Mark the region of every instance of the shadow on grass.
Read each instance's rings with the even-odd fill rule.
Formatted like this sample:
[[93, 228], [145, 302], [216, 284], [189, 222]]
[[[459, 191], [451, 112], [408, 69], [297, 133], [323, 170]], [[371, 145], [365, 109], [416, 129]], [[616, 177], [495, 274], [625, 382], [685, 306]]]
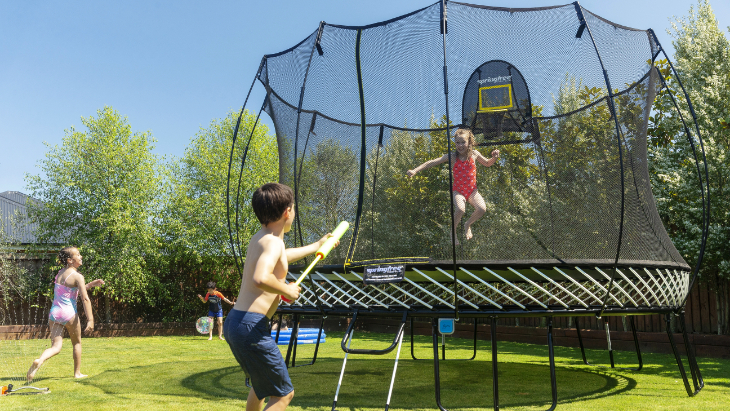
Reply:
[[[237, 366], [212, 369], [209, 361], [186, 362], [174, 362], [108, 371], [78, 382], [100, 389], [110, 395], [162, 395], [196, 397], [205, 400], [225, 398], [244, 400], [249, 393], [244, 384], [244, 372]], [[348, 362], [338, 401], [338, 407], [343, 409], [370, 408], [382, 408], [386, 400], [394, 360], [371, 357], [351, 357]], [[445, 407], [456, 408], [490, 407], [492, 403], [491, 363], [486, 360], [455, 363], [441, 363], [442, 402]], [[533, 406], [543, 407], [551, 403], [549, 367], [545, 365], [506, 362], [499, 365], [500, 404], [506, 407]], [[557, 367], [558, 399], [562, 403], [615, 395], [634, 388], [636, 384], [635, 380], [619, 375], [588, 368]], [[313, 366], [289, 369], [295, 389], [294, 405], [302, 407], [327, 407], [332, 403], [342, 362], [334, 358], [322, 358]], [[391, 408], [435, 408], [433, 368], [430, 363], [402, 360], [399, 366], [391, 402]]]
[[249, 391], [244, 384], [244, 375], [239, 366], [211, 369], [212, 363], [208, 361], [179, 361], [107, 371], [78, 382], [97, 388], [107, 394], [123, 396], [139, 394], [144, 395], [152, 395], [197, 397], [203, 399], [229, 398], [234, 399], [246, 399], [242, 393]]

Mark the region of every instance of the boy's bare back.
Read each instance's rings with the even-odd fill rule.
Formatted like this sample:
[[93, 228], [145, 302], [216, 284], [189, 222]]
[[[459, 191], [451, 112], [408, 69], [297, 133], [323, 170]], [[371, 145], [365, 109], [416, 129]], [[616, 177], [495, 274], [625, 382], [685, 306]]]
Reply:
[[248, 246], [243, 271], [241, 288], [234, 309], [239, 310], [259, 313], [271, 318], [278, 307], [280, 297], [278, 293], [268, 292], [257, 286], [256, 282], [263, 276], [273, 274], [284, 285], [288, 266], [284, 242], [269, 230], [262, 228], [251, 239]]

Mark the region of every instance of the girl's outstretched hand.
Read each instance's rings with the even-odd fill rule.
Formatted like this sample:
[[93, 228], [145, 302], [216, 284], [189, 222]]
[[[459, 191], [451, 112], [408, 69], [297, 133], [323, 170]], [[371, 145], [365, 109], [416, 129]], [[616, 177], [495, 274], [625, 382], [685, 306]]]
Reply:
[[106, 283], [101, 279], [96, 279], [87, 284], [87, 289], [89, 288], [98, 287], [103, 285]]
[[496, 149], [491, 152], [491, 156], [496, 159], [498, 159], [500, 156], [500, 151], [497, 149]]

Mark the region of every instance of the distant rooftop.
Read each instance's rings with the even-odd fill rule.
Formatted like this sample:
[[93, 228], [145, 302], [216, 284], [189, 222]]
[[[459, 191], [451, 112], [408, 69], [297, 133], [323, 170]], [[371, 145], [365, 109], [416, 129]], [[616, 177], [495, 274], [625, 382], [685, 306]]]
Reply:
[[5, 191], [0, 194], [0, 216], [2, 219], [2, 227], [7, 237], [22, 244], [29, 244], [37, 242], [35, 232], [37, 228], [37, 224], [21, 224], [17, 227], [13, 227], [12, 219], [19, 221], [27, 213], [27, 202], [31, 201], [36, 203], [40, 203], [40, 201], [20, 192], [14, 191]]

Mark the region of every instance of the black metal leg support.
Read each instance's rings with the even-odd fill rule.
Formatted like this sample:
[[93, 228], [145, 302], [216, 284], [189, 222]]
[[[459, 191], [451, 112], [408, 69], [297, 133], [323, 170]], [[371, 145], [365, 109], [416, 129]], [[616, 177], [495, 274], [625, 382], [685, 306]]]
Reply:
[[643, 369], [643, 362], [640, 345], [638, 337], [636, 330], [634, 318], [633, 316], [629, 316], [632, 332], [635, 344], [635, 348], [637, 355], [638, 362], [639, 366], [633, 371], [639, 371]]
[[[294, 328], [291, 333], [286, 355], [285, 359], [285, 363], [288, 369], [289, 368], [290, 360], [292, 357], [292, 351], [294, 354], [294, 358], [296, 355], [296, 341], [298, 332], [299, 324], [299, 317], [297, 313], [293, 315]], [[277, 341], [278, 339], [278, 331], [277, 333]]]
[[687, 392], [690, 397], [695, 395], [705, 386], [700, 374], [699, 379], [701, 386], [698, 382], [697, 375], [699, 374], [699, 370], [691, 348], [684, 324], [684, 319], [681, 315], [681, 324], [685, 346], [687, 353], [689, 366], [693, 376], [694, 390], [690, 386], [682, 360], [675, 342], [671, 328], [671, 314], [666, 314], [665, 318], [666, 324], [666, 329], [673, 352], [682, 378]]
[[438, 346], [438, 330], [437, 321], [434, 317], [432, 320], [432, 345], [433, 349], [434, 369], [435, 393], [436, 404], [441, 411], [448, 411], [441, 405], [440, 388], [440, 380]]
[[701, 375], [698, 364], [695, 357], [693, 348], [690, 343], [688, 335], [686, 331], [684, 312], [681, 312], [679, 316], [680, 316], [680, 323], [682, 328], [682, 332], [691, 372], [693, 378], [693, 382], [696, 395], [704, 386], [704, 381]]
[[556, 408], [557, 404], [557, 386], [555, 365], [555, 361], [553, 339], [553, 334], [552, 317], [548, 317], [548, 347], [549, 353], [550, 373], [551, 383], [552, 405], [547, 411], [552, 411]]
[[[292, 363], [292, 368], [296, 367], [300, 367], [312, 365], [314, 364], [317, 358], [318, 350], [323, 330], [324, 323], [325, 317], [323, 316], [321, 320], [318, 333], [317, 338], [315, 345], [313, 357], [311, 361], [311, 362], [304, 364], [296, 365], [295, 366], [293, 360]], [[295, 349], [294, 353], [296, 356], [296, 346]]]
[[494, 411], [499, 410], [498, 378], [497, 348], [496, 330], [497, 322], [497, 317], [491, 317], [491, 323], [490, 327], [491, 337], [492, 364], [493, 384], [493, 395]]

